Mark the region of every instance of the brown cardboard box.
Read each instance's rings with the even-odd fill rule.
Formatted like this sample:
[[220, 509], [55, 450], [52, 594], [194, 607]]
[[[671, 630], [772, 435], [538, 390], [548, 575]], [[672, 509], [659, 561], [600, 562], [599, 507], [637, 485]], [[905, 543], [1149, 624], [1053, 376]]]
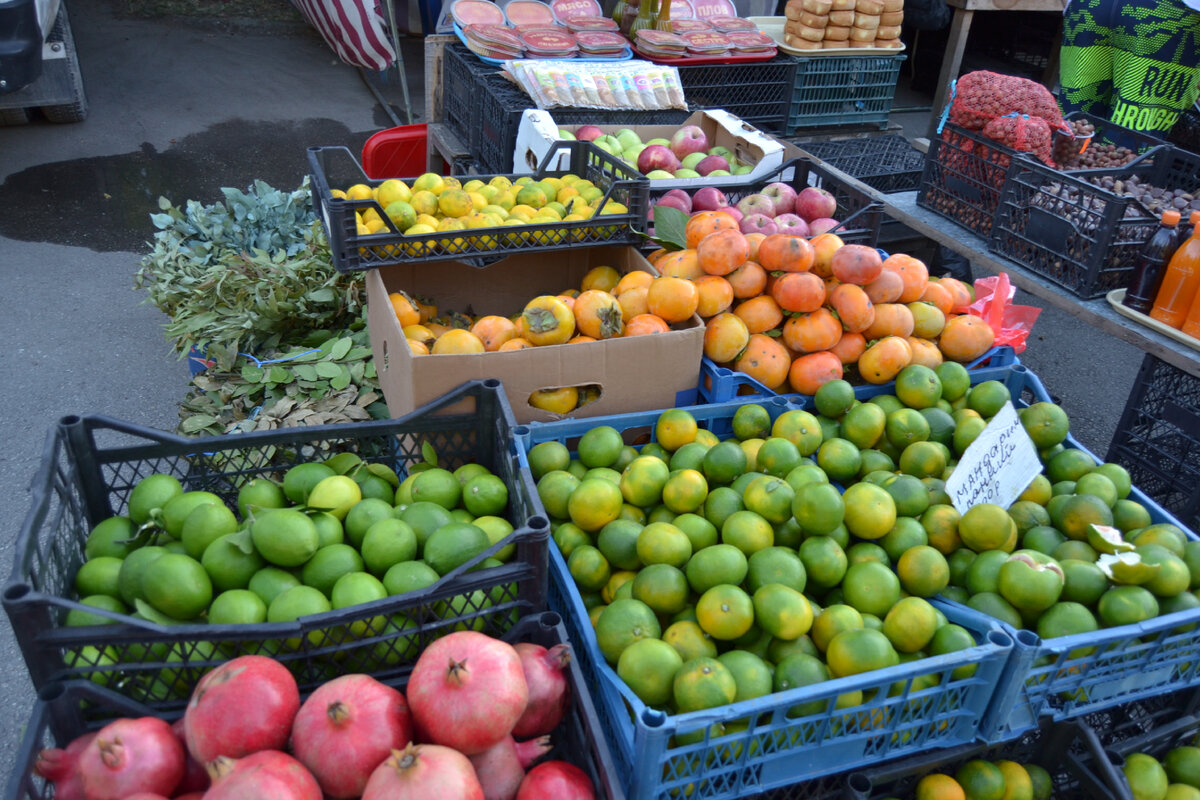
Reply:
[[655, 271], [636, 249], [628, 247], [582, 247], [567, 251], [511, 256], [482, 270], [456, 261], [390, 266], [367, 272], [369, 330], [377, 372], [391, 415], [404, 415], [471, 379], [501, 379], [518, 422], [551, 421], [559, 417], [528, 405], [528, 396], [537, 389], [599, 384], [601, 397], [568, 416], [577, 418], [666, 408], [695, 403], [703, 345], [704, 324], [698, 317], [670, 332], [589, 343], [538, 347], [515, 351], [478, 354], [412, 356], [387, 294], [398, 289], [434, 299], [440, 308], [480, 314], [510, 315], [519, 312], [532, 297], [577, 287], [587, 271], [596, 265], [611, 265], [623, 273], [634, 269]]

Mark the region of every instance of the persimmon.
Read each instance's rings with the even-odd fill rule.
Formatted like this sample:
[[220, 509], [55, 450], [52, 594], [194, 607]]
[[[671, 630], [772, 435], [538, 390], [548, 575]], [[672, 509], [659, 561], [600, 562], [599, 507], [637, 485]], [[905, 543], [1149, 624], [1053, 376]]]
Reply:
[[487, 352], [495, 352], [507, 341], [516, 337], [516, 326], [512, 321], [505, 317], [493, 315], [489, 315], [479, 318], [473, 325], [470, 330], [483, 344]]
[[855, 364], [866, 348], [866, 341], [862, 334], [857, 332], [844, 331], [838, 342], [829, 350], [841, 359], [842, 365]]
[[639, 314], [648, 313], [648, 308], [646, 298], [648, 291], [648, 287], [638, 286], [621, 293], [617, 298], [622, 310], [622, 316], [626, 323]]
[[910, 346], [912, 353], [910, 364], [919, 364], [934, 369], [944, 361], [943, 355], [935, 342], [925, 338], [911, 336], [906, 339]]
[[619, 271], [611, 266], [604, 265], [590, 268], [581, 281], [580, 291], [598, 290], [611, 293], [622, 277]]
[[875, 308], [862, 286], [849, 283], [836, 285], [828, 295], [827, 303], [837, 314], [843, 328], [851, 332], [863, 332], [874, 322]]
[[706, 323], [703, 348], [705, 356], [719, 364], [733, 362], [747, 345], [751, 335], [742, 319], [733, 313], [725, 312], [715, 316]]
[[392, 291], [388, 296], [401, 327], [401, 328], [411, 325], [420, 324], [422, 320], [420, 310], [416, 302], [407, 293], [400, 291]]
[[936, 307], [942, 312], [943, 316], [947, 316], [952, 313], [954, 306], [954, 296], [949, 288], [936, 281], [931, 279], [927, 284], [921, 296], [919, 301], [930, 303]]
[[782, 334], [783, 343], [790, 349], [800, 353], [811, 353], [829, 349], [835, 345], [843, 333], [842, 325], [832, 312], [825, 308], [820, 308], [813, 312], [796, 314], [789, 317], [784, 324]]
[[685, 243], [687, 248], [694, 250], [702, 239], [711, 234], [723, 230], [738, 230], [739, 226], [737, 222], [731, 215], [717, 211], [701, 211], [691, 216], [685, 227]]
[[879, 384], [890, 382], [906, 366], [911, 362], [912, 350], [905, 338], [890, 336], [879, 340], [870, 345], [859, 358], [857, 364], [859, 373], [868, 383]]
[[661, 276], [682, 278], [691, 280], [706, 274], [700, 266], [695, 249], [686, 249], [672, 252], [661, 258], [655, 266]]
[[535, 298], [526, 305], [522, 313], [523, 336], [533, 345], [540, 346], [565, 343], [575, 332], [575, 317], [570, 307], [559, 297], [544, 295]]
[[734, 307], [734, 313], [743, 319], [752, 334], [763, 333], [776, 327], [783, 321], [783, 313], [774, 299], [768, 293], [746, 300]]
[[734, 369], [752, 377], [773, 391], [777, 391], [786, 385], [790, 364], [790, 358], [785, 347], [775, 339], [760, 332], [751, 335], [745, 348], [734, 364]]
[[897, 302], [904, 290], [904, 282], [898, 272], [884, 269], [876, 279], [863, 287], [874, 304], [883, 303]]
[[883, 268], [898, 273], [904, 282], [904, 290], [897, 302], [906, 303], [913, 302], [920, 299], [925, 289], [929, 277], [926, 265], [920, 260], [905, 254], [892, 254], [883, 263]]
[[746, 262], [740, 267], [725, 277], [732, 287], [736, 299], [747, 299], [759, 295], [765, 290], [768, 278], [767, 272], [758, 264], [752, 260]]
[[655, 278], [649, 286], [646, 299], [649, 312], [669, 323], [683, 322], [696, 312], [699, 300], [699, 292], [692, 281], [681, 278], [664, 276]]
[[429, 355], [430, 353], [429, 347], [422, 341], [414, 339], [405, 339], [413, 356]]
[[831, 263], [832, 274], [844, 283], [850, 283], [863, 286], [875, 280], [882, 271], [883, 260], [875, 248], [864, 245], [849, 244], [843, 246], [833, 253]]
[[994, 333], [991, 328], [982, 318], [963, 313], [948, 320], [938, 339], [938, 346], [946, 359], [963, 363], [977, 359], [989, 350], [994, 345]]
[[825, 300], [825, 285], [821, 278], [809, 272], [784, 273], [776, 279], [771, 286], [771, 295], [783, 311], [790, 312], [812, 312], [821, 307]]
[[575, 301], [573, 309], [577, 328], [579, 332], [594, 339], [604, 339], [618, 337], [623, 334], [624, 322], [622, 308], [617, 298], [606, 290], [590, 289], [582, 292]]
[[830, 381], [843, 378], [843, 365], [838, 356], [830, 351], [821, 351], [801, 356], [793, 361], [789, 369], [788, 381], [793, 391], [806, 395], [814, 395], [821, 386]]
[[812, 270], [822, 277], [826, 277], [832, 274], [832, 255], [844, 245], [843, 239], [832, 233], [825, 233], [811, 238], [810, 243], [814, 250], [814, 261]]
[[733, 288], [725, 278], [717, 275], [705, 275], [693, 281], [699, 294], [699, 298], [696, 313], [702, 318], [709, 318], [729, 309], [733, 302], [734, 296]]
[[953, 299], [952, 313], [960, 314], [965, 313], [973, 301], [973, 295], [970, 287], [965, 283], [953, 277], [945, 276], [938, 280], [939, 285], [949, 290]]
[[750, 252], [748, 258], [752, 261], [756, 260], [758, 249], [762, 241], [766, 238], [765, 234], [755, 232], [753, 233], [746, 234], [746, 239], [750, 247]]
[[648, 287], [654, 276], [652, 273], [641, 270], [635, 269], [622, 276], [621, 280], [617, 284], [612, 293], [619, 296], [626, 291], [639, 287]]
[[516, 351], [533, 347], [532, 343], [523, 338], [515, 338], [509, 340], [498, 348], [498, 352]]
[[567, 344], [573, 344], [593, 342], [598, 341], [596, 338], [583, 334], [578, 334], [567, 341]]
[[766, 271], [801, 272], [808, 271], [814, 263], [815, 255], [813, 248], [804, 237], [777, 233], [766, 236], [760, 244], [756, 254], [756, 260]]
[[670, 330], [669, 325], [662, 318], [650, 313], [636, 315], [625, 325], [625, 337], [667, 332]]
[[750, 247], [744, 235], [739, 230], [721, 230], [703, 238], [696, 247], [696, 255], [700, 268], [709, 275], [725, 276], [744, 264], [749, 258]]
[[474, 354], [486, 352], [483, 342], [468, 330], [460, 329], [451, 329], [437, 339], [430, 352], [435, 355], [446, 354]]
[[907, 306], [899, 303], [875, 304], [875, 312], [872, 324], [862, 332], [868, 341], [879, 339], [889, 336], [906, 337], [912, 334], [914, 325], [912, 312]]

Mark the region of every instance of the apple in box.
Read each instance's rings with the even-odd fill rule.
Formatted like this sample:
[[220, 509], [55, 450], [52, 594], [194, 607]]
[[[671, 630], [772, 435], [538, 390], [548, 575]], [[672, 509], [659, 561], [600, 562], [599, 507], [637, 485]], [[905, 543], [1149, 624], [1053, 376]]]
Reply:
[[648, 145], [640, 153], [637, 160], [637, 167], [639, 171], [646, 175], [654, 171], [664, 171], [671, 173], [680, 168], [680, 163], [678, 159], [669, 148], [661, 145]]
[[780, 232], [775, 220], [762, 214], [753, 214], [744, 217], [739, 223], [739, 229], [743, 234], [756, 233], [767, 235], [775, 234]]
[[703, 187], [695, 192], [692, 198], [692, 211], [711, 211], [725, 208], [729, 206], [728, 200], [725, 194], [720, 190], [714, 187]]
[[702, 176], [707, 176], [716, 171], [725, 170], [729, 169], [728, 161], [722, 156], [715, 156], [711, 155], [702, 159], [694, 169]]
[[663, 198], [658, 201], [661, 205], [666, 200], [670, 198], [678, 203], [678, 205], [674, 202], [671, 204], [689, 214], [692, 210], [692, 198], [684, 189], [672, 189], [664, 194]]
[[775, 209], [775, 216], [777, 217], [782, 214], [790, 214], [794, 212], [797, 195], [796, 190], [786, 183], [780, 182], [775, 182], [766, 186], [761, 193], [772, 199]]
[[717, 210], [730, 216], [740, 223], [740, 222], [746, 215], [739, 209], [735, 206], [725, 206]]
[[771, 198], [764, 194], [758, 193], [746, 196], [737, 203], [737, 208], [745, 216], [751, 216], [756, 214], [760, 214], [774, 219], [775, 213], [775, 206]]
[[818, 187], [808, 186], [801, 190], [795, 199], [794, 206], [795, 213], [811, 224], [815, 220], [822, 218], [832, 218], [836, 211], [836, 201], [832, 194], [825, 190]]
[[708, 148], [708, 138], [704, 131], [697, 125], [686, 125], [679, 129], [670, 140], [670, 148], [675, 157], [681, 160], [692, 153], [705, 152]]
[[811, 235], [816, 236], [836, 229], [840, 224], [836, 219], [828, 218], [817, 218], [808, 223]]

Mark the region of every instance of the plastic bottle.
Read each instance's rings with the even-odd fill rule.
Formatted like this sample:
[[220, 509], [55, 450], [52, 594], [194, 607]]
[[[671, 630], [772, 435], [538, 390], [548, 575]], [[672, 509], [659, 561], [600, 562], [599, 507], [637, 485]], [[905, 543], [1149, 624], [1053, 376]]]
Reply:
[[1175, 328], [1181, 328], [1190, 311], [1193, 300], [1200, 285], [1200, 226], [1195, 226], [1187, 242], [1183, 243], [1170, 259], [1150, 315], [1153, 319]]
[[[1182, 332], [1194, 338], [1200, 339], [1200, 304], [1194, 295], [1188, 314], [1181, 328]], [[1177, 255], [1190, 247], [1190, 256], [1196, 271], [1200, 273], [1200, 227], [1193, 227], [1192, 234], [1184, 245], [1177, 251]], [[1198, 287], [1196, 295], [1200, 295], [1200, 287]]]
[[631, 40], [635, 40], [635, 34], [640, 30], [653, 30], [655, 27], [655, 19], [657, 15], [656, 0], [641, 0], [638, 9], [638, 13], [631, 26], [628, 35]]
[[1200, 210], [1193, 210], [1188, 217], [1182, 217], [1176, 233], [1176, 249], [1184, 243], [1190, 237], [1193, 230], [1200, 221]]
[[672, 0], [658, 0], [658, 14], [655, 21], [655, 29], [664, 32], [672, 33], [671, 18], [671, 4]]
[[1167, 210], [1162, 213], [1160, 226], [1147, 242], [1141, 251], [1131, 280], [1127, 288], [1123, 305], [1142, 314], [1148, 314], [1152, 308], [1168, 263], [1179, 245], [1177, 238], [1180, 215], [1177, 210]]

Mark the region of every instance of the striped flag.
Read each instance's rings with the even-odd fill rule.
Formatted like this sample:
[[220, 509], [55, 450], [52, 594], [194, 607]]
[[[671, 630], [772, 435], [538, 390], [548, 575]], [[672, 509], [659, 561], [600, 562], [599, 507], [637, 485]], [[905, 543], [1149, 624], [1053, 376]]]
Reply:
[[388, 38], [385, 21], [376, 0], [291, 0], [310, 24], [314, 26], [328, 45], [344, 63], [376, 71], [384, 70], [395, 61], [396, 55]]

